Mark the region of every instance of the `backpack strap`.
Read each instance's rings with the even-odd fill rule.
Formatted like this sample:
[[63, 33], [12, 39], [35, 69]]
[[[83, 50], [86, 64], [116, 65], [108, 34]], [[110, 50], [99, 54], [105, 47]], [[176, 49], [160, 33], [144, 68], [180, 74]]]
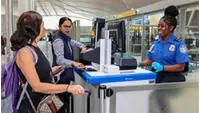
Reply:
[[[26, 95], [30, 103], [32, 108], [33, 108], [34, 112], [36, 112], [36, 109], [31, 99], [29, 94], [28, 93], [26, 89], [27, 89], [28, 85], [28, 81], [27, 80], [25, 84], [24, 84], [20, 76], [18, 74], [19, 79], [22, 84], [22, 87], [23, 89], [19, 99], [17, 103], [16, 110], [20, 109], [19, 108], [25, 93], [26, 93]], [[31, 52], [32, 58], [33, 56], [34, 64], [36, 64], [36, 57], [34, 53], [33, 54], [33, 50], [28, 47], [23, 47], [26, 49], [30, 52]], [[22, 50], [21, 48], [18, 52], [17, 50], [15, 57], [19, 51]]]
[[30, 51], [28, 52], [31, 52], [33, 59], [35, 65], [36, 63], [36, 57], [34, 53], [33, 54], [33, 50], [28, 47], [24, 47], [28, 50]]
[[34, 64], [36, 64], [36, 57], [33, 51], [33, 50], [26, 46], [20, 49], [21, 50], [16, 51], [16, 53], [15, 58], [19, 51], [21, 51], [23, 49], [27, 49], [31, 54], [33, 58]]
[[20, 109], [19, 108], [25, 93], [26, 93], [26, 95], [31, 105], [31, 106], [35, 113], [36, 113], [36, 109], [29, 94], [26, 89], [27, 89], [28, 85], [28, 82], [27, 82], [24, 84], [20, 77], [19, 77], [22, 84], [22, 87], [23, 89], [19, 99], [17, 103], [16, 110]]

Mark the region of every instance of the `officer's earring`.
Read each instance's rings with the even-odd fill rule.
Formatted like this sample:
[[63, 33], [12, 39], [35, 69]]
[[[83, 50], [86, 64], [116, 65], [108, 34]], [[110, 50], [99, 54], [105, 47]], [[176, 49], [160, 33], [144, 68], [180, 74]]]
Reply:
[[174, 26], [172, 26], [170, 27], [170, 31], [171, 33], [174, 28]]

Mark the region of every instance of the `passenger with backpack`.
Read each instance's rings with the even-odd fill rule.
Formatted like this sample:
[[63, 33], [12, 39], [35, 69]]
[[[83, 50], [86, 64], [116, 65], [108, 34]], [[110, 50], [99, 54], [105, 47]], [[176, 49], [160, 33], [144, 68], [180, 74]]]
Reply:
[[[6, 107], [12, 107], [13, 113], [33, 113], [38, 112], [38, 107], [44, 103], [42, 102], [49, 102], [52, 104], [46, 104], [51, 108], [52, 113], [54, 113], [58, 111], [57, 107], [56, 109], [57, 99], [54, 104], [50, 101], [44, 99], [49, 96], [60, 93], [69, 92], [75, 95], [79, 95], [84, 94], [84, 88], [79, 85], [59, 84], [53, 84], [52, 81], [54, 81], [53, 77], [53, 73], [61, 68], [61, 66], [56, 66], [52, 68], [51, 67], [47, 59], [37, 45], [38, 41], [44, 36], [44, 25], [42, 17], [39, 13], [32, 11], [27, 11], [20, 16], [16, 26], [17, 26], [17, 30], [13, 34], [11, 37], [11, 45], [12, 45], [11, 49], [16, 52], [16, 53], [12, 61], [2, 67], [4, 73], [2, 73], [2, 82], [1, 86], [3, 94], [2, 99], [4, 103], [4, 108], [2, 105], [2, 113], [11, 113], [11, 111], [6, 111]], [[12, 101], [12, 106], [6, 106], [6, 99]], [[42, 109], [43, 113], [46, 113], [45, 109]], [[17, 101], [21, 101], [19, 107], [19, 102], [17, 105]], [[19, 109], [17, 111], [16, 108], [18, 105]], [[53, 100], [56, 98], [50, 98]], [[19, 75], [19, 80], [17, 79]], [[20, 85], [18, 84], [20, 80]], [[20, 95], [24, 94], [24, 96]], [[41, 113], [42, 111], [39, 111]]]

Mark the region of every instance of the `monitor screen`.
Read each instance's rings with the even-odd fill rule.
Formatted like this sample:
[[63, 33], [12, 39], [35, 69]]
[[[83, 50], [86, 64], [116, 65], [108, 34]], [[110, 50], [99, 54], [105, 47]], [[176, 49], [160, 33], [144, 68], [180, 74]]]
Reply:
[[102, 30], [105, 26], [105, 19], [98, 18], [97, 17], [93, 23], [93, 30], [95, 33], [94, 32], [95, 36], [93, 40], [95, 41], [92, 42], [96, 49], [96, 44], [99, 40], [100, 39], [102, 38], [102, 34], [103, 30]]
[[126, 38], [125, 33], [126, 35], [125, 26], [125, 22], [123, 19], [122, 21], [110, 23], [108, 24], [109, 36], [109, 37], [112, 41], [112, 51], [114, 52], [118, 52], [116, 51], [123, 53], [127, 52], [126, 51], [126, 47], [125, 43], [126, 45], [125, 40], [126, 42], [125, 36]]

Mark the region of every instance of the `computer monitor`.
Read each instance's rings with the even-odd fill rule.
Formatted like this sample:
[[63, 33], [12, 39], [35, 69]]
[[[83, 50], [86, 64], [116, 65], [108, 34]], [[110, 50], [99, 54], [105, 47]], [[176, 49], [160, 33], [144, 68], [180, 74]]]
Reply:
[[100, 39], [102, 38], [102, 30], [105, 26], [105, 19], [97, 18], [93, 21], [93, 29], [95, 32], [95, 36], [93, 40], [92, 38], [91, 45], [94, 45], [91, 47], [96, 48], [96, 44], [99, 40]]
[[126, 35], [125, 26], [125, 21], [124, 20], [120, 21], [111, 23], [108, 24], [109, 36], [109, 37], [112, 41], [112, 52], [118, 52], [125, 53], [126, 51], [126, 45], [125, 40], [126, 42], [126, 37], [125, 33]]

